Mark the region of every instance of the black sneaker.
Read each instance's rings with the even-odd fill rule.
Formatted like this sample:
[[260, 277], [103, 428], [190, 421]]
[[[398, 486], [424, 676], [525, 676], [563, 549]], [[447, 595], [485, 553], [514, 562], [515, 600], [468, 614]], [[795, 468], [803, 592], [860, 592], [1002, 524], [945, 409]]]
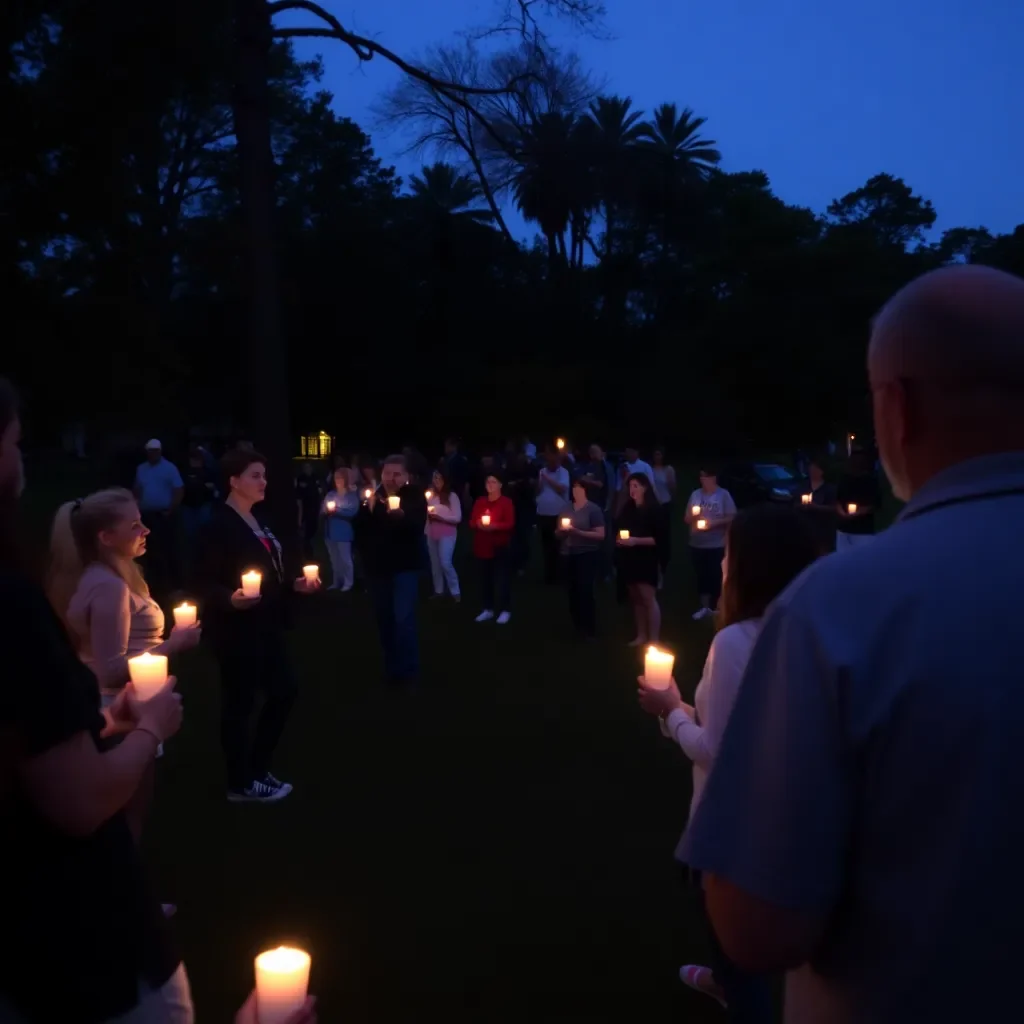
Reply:
[[284, 790], [282, 796], [290, 794], [294, 787], [289, 783], [283, 782], [267, 771], [262, 781], [266, 784], [274, 788]]
[[266, 780], [254, 780], [248, 787], [240, 791], [228, 791], [228, 802], [253, 802], [264, 803], [275, 802], [284, 798], [291, 792], [292, 787], [288, 784], [281, 783], [275, 780], [276, 784], [272, 784]]

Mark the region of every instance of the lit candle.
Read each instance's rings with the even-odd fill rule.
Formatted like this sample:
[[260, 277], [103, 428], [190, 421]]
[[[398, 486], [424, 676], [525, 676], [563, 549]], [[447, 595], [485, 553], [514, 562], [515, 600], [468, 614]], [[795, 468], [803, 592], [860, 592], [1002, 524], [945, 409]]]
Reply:
[[848, 513], [851, 515], [856, 514], [858, 506], [854, 503], [852, 503], [847, 506]]
[[556, 438], [556, 446], [559, 450], [563, 450], [566, 444], [565, 440], [562, 438]]
[[303, 574], [307, 584], [314, 584], [319, 578], [319, 568], [317, 564], [311, 564], [303, 566]]
[[244, 597], [249, 598], [260, 597], [262, 574], [256, 570], [252, 570], [243, 574], [241, 578], [241, 586]]
[[388, 507], [391, 512], [399, 509], [401, 500], [399, 495], [388, 496]]
[[284, 946], [261, 953], [255, 960], [255, 971], [258, 1024], [282, 1024], [303, 1006], [307, 996], [311, 958], [305, 951]]
[[428, 502], [432, 499], [433, 495], [432, 491], [428, 489], [425, 493], [425, 498]]
[[571, 525], [571, 518], [567, 517], [563, 517], [561, 520], [561, 527], [564, 529], [569, 529]]
[[812, 494], [806, 493], [801, 495], [801, 500], [803, 505], [808, 505], [812, 503]]
[[619, 538], [622, 540], [628, 540], [630, 537], [630, 531], [625, 529], [619, 531]]
[[650, 689], [659, 690], [666, 690], [671, 684], [675, 656], [652, 645], [647, 648], [645, 654], [644, 677], [644, 686]]
[[185, 602], [173, 609], [175, 627], [180, 628], [190, 627], [195, 625], [197, 620], [197, 611], [196, 606]]
[[326, 508], [328, 512], [333, 512], [336, 508], [336, 503], [334, 499], [326, 501]]
[[490, 525], [491, 521], [491, 516], [487, 513], [483, 513], [480, 518], [481, 525], [486, 527]]
[[154, 655], [147, 652], [132, 658], [128, 659], [130, 677], [139, 701], [149, 700], [165, 686], [168, 676], [167, 668], [168, 658], [163, 655]]
[[696, 525], [697, 530], [706, 530], [707, 526], [707, 520], [702, 518], [697, 520]]
[[428, 513], [432, 515], [435, 514], [436, 508], [432, 505], [428, 505], [427, 509]]
[[701, 509], [701, 505], [693, 505], [691, 508], [691, 512], [693, 516], [699, 516]]
[[364, 497], [368, 502], [372, 495], [372, 489], [368, 488], [364, 492]]

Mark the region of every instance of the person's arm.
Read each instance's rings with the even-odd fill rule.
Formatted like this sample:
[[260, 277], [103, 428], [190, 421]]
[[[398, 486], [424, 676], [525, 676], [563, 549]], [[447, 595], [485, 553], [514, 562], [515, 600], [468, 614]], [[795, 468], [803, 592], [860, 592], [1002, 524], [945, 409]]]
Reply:
[[483, 499], [477, 499], [472, 505], [470, 517], [468, 525], [472, 529], [479, 529], [481, 525], [479, 520], [486, 503]]
[[241, 585], [240, 573], [235, 579], [230, 556], [232, 541], [223, 528], [218, 513], [222, 510], [215, 508], [212, 520], [199, 530], [197, 545], [197, 556], [194, 563], [194, 581], [201, 600], [200, 604], [203, 609], [231, 610], [232, 606], [231, 597]]
[[124, 685], [129, 679], [127, 652], [131, 620], [130, 592], [126, 583], [118, 579], [110, 579], [94, 586], [89, 595], [88, 619], [89, 629], [89, 647], [93, 662], [93, 668], [102, 689], [115, 689]]
[[349, 491], [342, 495], [338, 495], [337, 502], [336, 514], [345, 519], [352, 520], [358, 514], [360, 506], [360, 499], [358, 493]]
[[458, 497], [454, 492], [450, 492], [449, 497], [450, 504], [446, 505], [439, 501], [434, 505], [434, 518], [449, 525], [458, 525], [461, 521], [462, 517], [461, 512], [461, 504]]
[[586, 539], [601, 540], [605, 538], [605, 529], [603, 513], [596, 506], [590, 513], [587, 529], [583, 530], [578, 529], [574, 531], [575, 535]]
[[180, 507], [184, 494], [184, 485], [179, 469], [171, 462], [172, 488], [172, 500], [170, 510], [173, 514]]
[[700, 515], [694, 516], [692, 513], [692, 507], [700, 505], [700, 499], [699, 492], [695, 491], [690, 494], [687, 504], [684, 516], [684, 521], [688, 526], [693, 527], [696, 519], [700, 518]]
[[498, 502], [495, 509], [495, 513], [497, 522], [492, 522], [492, 526], [501, 531], [513, 531], [515, 524], [515, 509], [514, 504], [507, 496], [503, 496], [503, 499]]
[[828, 662], [822, 641], [799, 601], [796, 607], [781, 600], [769, 614], [749, 661], [701, 803], [684, 838], [681, 858], [704, 873], [709, 916], [726, 954], [745, 971], [776, 971], [794, 968], [812, 957], [845, 888], [850, 834], [857, 804], [855, 767], [851, 758], [838, 695], [843, 669]]
[[559, 496], [564, 498], [569, 490], [570, 480], [568, 471], [562, 466], [553, 477], [549, 476], [548, 481], [550, 486]]

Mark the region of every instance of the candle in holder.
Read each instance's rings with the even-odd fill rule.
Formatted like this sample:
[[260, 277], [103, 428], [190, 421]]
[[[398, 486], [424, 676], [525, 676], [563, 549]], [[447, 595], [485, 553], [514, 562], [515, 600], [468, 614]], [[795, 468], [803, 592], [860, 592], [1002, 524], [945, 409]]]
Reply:
[[563, 517], [561, 520], [561, 527], [564, 529], [569, 529], [571, 525], [571, 517]]
[[243, 574], [241, 578], [241, 587], [244, 597], [249, 598], [260, 597], [262, 576], [257, 570], [252, 570]]
[[619, 538], [622, 540], [628, 540], [630, 537], [630, 530], [623, 529], [619, 531]]
[[282, 946], [262, 953], [255, 958], [255, 970], [257, 1013], [259, 1024], [282, 1024], [303, 1006], [307, 996], [311, 958], [305, 951]]
[[659, 690], [666, 690], [671, 684], [675, 656], [652, 645], [646, 648], [644, 668], [644, 686], [650, 689]]
[[147, 701], [162, 689], [166, 684], [168, 676], [167, 668], [168, 658], [163, 655], [154, 655], [147, 652], [127, 660], [131, 680], [137, 696], [140, 701]]
[[174, 622], [176, 628], [183, 628], [194, 626], [197, 621], [197, 611], [196, 606], [185, 602], [173, 609]]
[[808, 493], [801, 494], [801, 500], [802, 504], [807, 505], [812, 504], [812, 495]]
[[858, 506], [854, 503], [850, 503], [847, 507], [848, 514], [852, 515], [856, 514]]
[[303, 566], [303, 575], [307, 584], [313, 584], [317, 582], [319, 578], [319, 568], [317, 564], [312, 564]]
[[388, 505], [389, 511], [395, 511], [399, 509], [401, 500], [399, 495], [388, 496]]
[[694, 516], [700, 516], [701, 506], [699, 505], [693, 505], [691, 508], [691, 514]]
[[489, 513], [485, 513], [481, 515], [480, 520], [481, 525], [486, 527], [490, 526], [491, 521], [491, 517]]
[[707, 520], [702, 518], [701, 518], [696, 521], [696, 528], [699, 530], [707, 530]]
[[332, 499], [326, 502], [326, 509], [329, 513], [335, 511], [336, 507], [336, 501]]

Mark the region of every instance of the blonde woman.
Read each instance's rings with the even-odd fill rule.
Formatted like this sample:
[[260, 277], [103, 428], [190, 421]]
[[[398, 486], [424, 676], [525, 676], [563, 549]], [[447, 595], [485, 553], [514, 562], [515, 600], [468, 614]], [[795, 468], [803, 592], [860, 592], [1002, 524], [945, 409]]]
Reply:
[[[54, 608], [67, 626], [82, 661], [93, 670], [99, 682], [104, 706], [110, 705], [129, 680], [128, 659], [145, 652], [172, 656], [198, 644], [201, 632], [198, 626], [174, 629], [164, 641], [165, 614], [151, 596], [136, 560], [145, 553], [147, 530], [134, 497], [127, 489], [111, 488], [63, 505], [57, 512], [52, 533], [49, 595]], [[129, 823], [138, 839], [152, 784], [151, 772], [128, 810]]]

